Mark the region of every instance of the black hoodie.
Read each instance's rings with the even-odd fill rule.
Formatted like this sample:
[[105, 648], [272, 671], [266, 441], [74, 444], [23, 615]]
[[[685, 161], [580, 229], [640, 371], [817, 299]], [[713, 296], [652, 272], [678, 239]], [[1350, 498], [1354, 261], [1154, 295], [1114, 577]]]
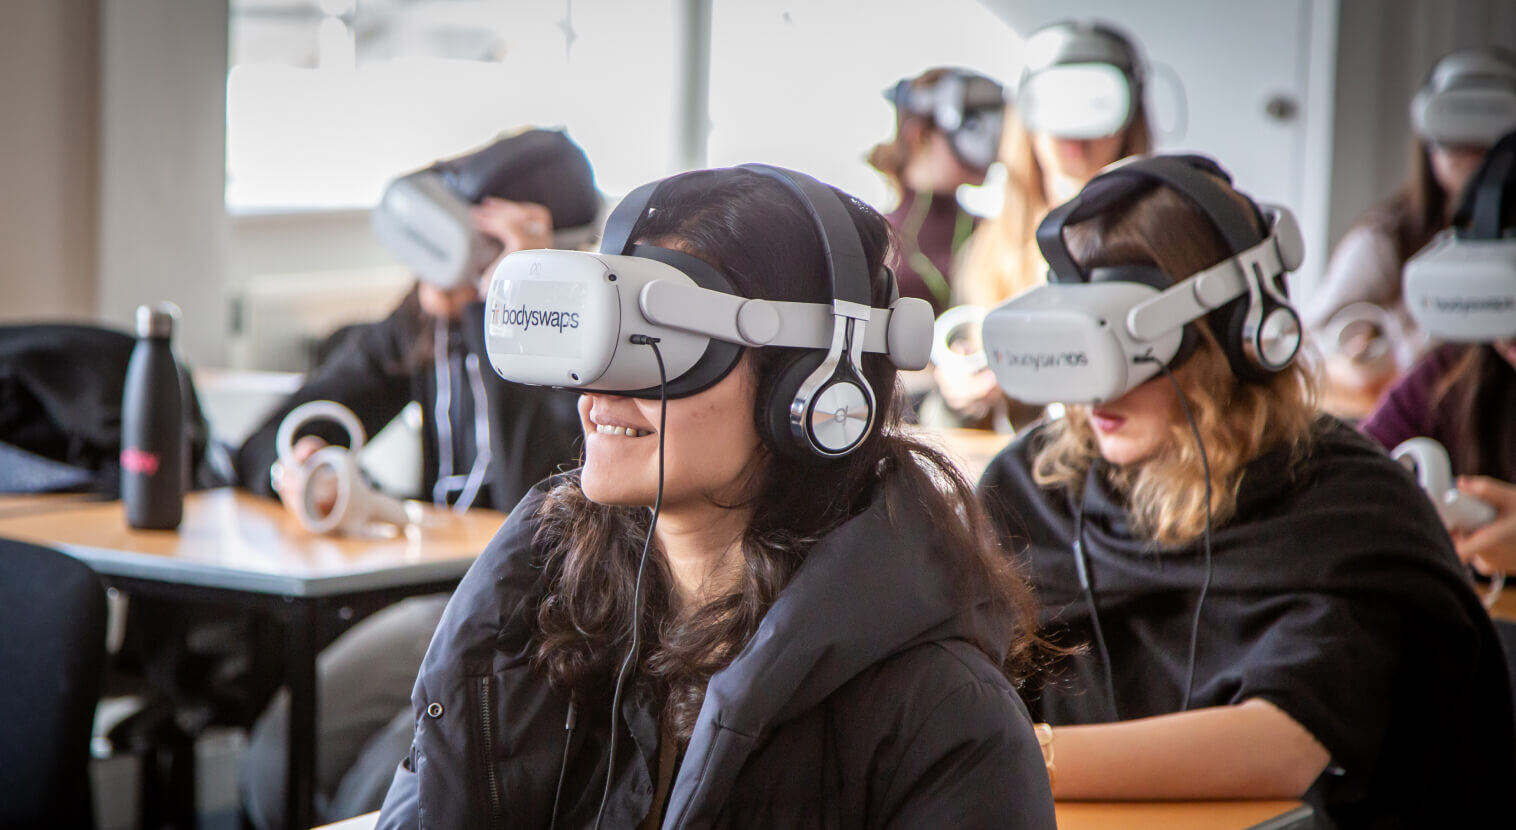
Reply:
[[[1235, 517], [1213, 532], [1214, 572], [1203, 604], [1191, 709], [1263, 698], [1285, 711], [1325, 746], [1333, 760], [1306, 796], [1319, 813], [1342, 827], [1509, 827], [1508, 795], [1516, 783], [1516, 740], [1501, 645], [1427, 499], [1406, 472], [1360, 435], [1332, 419], [1322, 420], [1306, 457], [1293, 463], [1285, 447], [1265, 454], [1245, 467]], [[1123, 498], [1111, 489], [1099, 463], [1086, 479], [1082, 504], [1089, 577], [1109, 653], [1119, 717], [1129, 719], [1177, 711], [1181, 706], [1193, 615], [1205, 576], [1199, 543], [1159, 551], [1150, 541], [1134, 537]], [[1090, 606], [1080, 589], [1071, 547], [1079, 501], [1064, 489], [1046, 490], [1033, 483], [1029, 469], [1045, 433], [1040, 428], [1015, 442], [989, 466], [980, 491], [1009, 548], [1028, 555], [1047, 633], [1066, 646], [1093, 642]], [[1027, 694], [1031, 710], [1054, 725], [1109, 722], [1115, 710], [1105, 690], [1105, 668], [1095, 648], [1054, 665]]]
[[[740, 655], [710, 681], [701, 713], [670, 793], [662, 827], [870, 827], [1053, 828], [1054, 818], [1047, 777], [1026, 709], [994, 663], [967, 640], [976, 615], [961, 612], [949, 574], [934, 551], [931, 526], [920, 510], [889, 510], [883, 497], [816, 543]], [[412, 698], [418, 723], [411, 754], [399, 767], [378, 827], [547, 827], [564, 750], [567, 699], [530, 666], [535, 630], [533, 611], [546, 587], [541, 552], [533, 543], [543, 494], [539, 488], [519, 506], [455, 592], [423, 663]], [[604, 828], [634, 828], [652, 809], [658, 753], [658, 716], [648, 693], [634, 685], [617, 720], [622, 734]], [[569, 746], [558, 828], [593, 826], [604, 783], [609, 715], [597, 706], [583, 707]]]

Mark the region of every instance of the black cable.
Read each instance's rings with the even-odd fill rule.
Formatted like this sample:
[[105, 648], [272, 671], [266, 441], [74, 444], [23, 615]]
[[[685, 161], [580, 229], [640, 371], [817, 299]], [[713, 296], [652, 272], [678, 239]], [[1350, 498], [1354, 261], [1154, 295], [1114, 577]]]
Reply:
[[660, 380], [660, 404], [658, 464], [658, 486], [649, 527], [645, 539], [638, 566], [634, 589], [634, 602], [632, 616], [632, 637], [630, 649], [619, 670], [613, 697], [610, 720], [611, 738], [608, 751], [606, 781], [593, 828], [599, 830], [612, 784], [617, 740], [619, 734], [618, 715], [624, 687], [630, 669], [635, 662], [640, 647], [641, 587], [648, 554], [661, 508], [664, 488], [664, 462], [667, 404], [667, 384], [665, 364], [657, 345], [659, 338], [639, 334], [629, 336], [629, 343], [652, 347], [658, 367]]
[[573, 731], [576, 726], [577, 714], [575, 701], [571, 696], [564, 727], [565, 731], [564, 749], [560, 767], [560, 771], [554, 797], [550, 821], [549, 830], [555, 830], [560, 798], [567, 768]]
[[1135, 358], [1136, 362], [1155, 362], [1173, 387], [1196, 442], [1202, 465], [1205, 482], [1205, 527], [1203, 541], [1203, 550], [1205, 574], [1192, 622], [1187, 672], [1181, 711], [1188, 711], [1193, 687], [1201, 613], [1212, 579], [1213, 572], [1212, 549], [1212, 485], [1207, 453], [1199, 430], [1183, 392], [1167, 364], [1149, 354]]
[[1082, 591], [1089, 606], [1093, 630], [1097, 647], [1104, 669], [1104, 677], [1107, 695], [1111, 705], [1113, 722], [1121, 720], [1114, 690], [1113, 668], [1100, 621], [1088, 568], [1087, 555], [1082, 543], [1084, 516], [1085, 493], [1081, 493], [1080, 501], [1076, 514], [1073, 548], [1075, 555], [1076, 570]]

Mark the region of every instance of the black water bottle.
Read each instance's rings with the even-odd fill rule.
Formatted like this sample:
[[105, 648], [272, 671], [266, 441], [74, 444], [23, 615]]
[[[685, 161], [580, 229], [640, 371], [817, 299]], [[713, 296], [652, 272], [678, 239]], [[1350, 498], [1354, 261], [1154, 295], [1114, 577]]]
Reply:
[[139, 307], [137, 315], [138, 339], [127, 366], [122, 412], [121, 492], [129, 525], [141, 529], [176, 529], [182, 520], [187, 436], [178, 365], [172, 352], [171, 339], [178, 310], [171, 302]]

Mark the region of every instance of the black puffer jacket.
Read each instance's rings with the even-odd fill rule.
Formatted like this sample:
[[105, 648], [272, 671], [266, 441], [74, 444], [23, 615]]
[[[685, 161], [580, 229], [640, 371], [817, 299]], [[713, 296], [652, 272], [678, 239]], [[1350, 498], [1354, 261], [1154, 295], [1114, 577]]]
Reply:
[[[663, 828], [746, 827], [1053, 828], [1054, 820], [1048, 780], [1026, 708], [990, 659], [964, 639], [974, 627], [974, 615], [959, 612], [950, 576], [935, 553], [930, 519], [918, 509], [889, 510], [883, 498], [817, 543], [738, 657], [712, 680], [668, 803]], [[539, 489], [522, 502], [455, 592], [424, 661], [412, 698], [418, 724], [411, 754], [398, 769], [379, 823], [380, 828], [547, 827], [564, 750], [567, 699], [531, 667], [537, 603], [547, 584], [540, 551], [533, 544], [543, 494]], [[603, 827], [634, 828], [653, 808], [660, 730], [650, 696], [634, 687], [616, 721], [623, 733]], [[605, 780], [610, 717], [598, 707], [584, 707], [569, 746], [558, 828], [592, 827]]]

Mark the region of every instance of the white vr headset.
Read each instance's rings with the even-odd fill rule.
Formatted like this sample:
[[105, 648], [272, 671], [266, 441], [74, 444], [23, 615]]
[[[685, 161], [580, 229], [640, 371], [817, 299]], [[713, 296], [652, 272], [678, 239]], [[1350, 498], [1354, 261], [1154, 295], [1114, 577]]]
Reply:
[[1468, 49], [1452, 53], [1437, 63], [1424, 86], [1414, 97], [1409, 108], [1414, 131], [1425, 140], [1441, 145], [1490, 147], [1504, 134], [1516, 128], [1516, 64], [1508, 55], [1492, 49]]
[[[401, 177], [388, 186], [371, 216], [373, 233], [387, 249], [419, 277], [440, 288], [451, 289], [477, 279], [503, 250], [498, 242], [475, 229], [471, 205], [451, 192], [440, 173], [427, 169]], [[594, 228], [589, 225], [554, 231], [554, 246], [568, 248], [580, 247], [593, 239]]]
[[[678, 378], [697, 366], [712, 340], [748, 347], [828, 348], [834, 339], [835, 305], [750, 299], [701, 286], [677, 265], [654, 258], [664, 252], [640, 245], [628, 256], [557, 250], [522, 251], [507, 256], [494, 271], [486, 303], [485, 329], [490, 360], [502, 377], [517, 382], [625, 394], [659, 387], [658, 367], [651, 351], [626, 345], [632, 335], [657, 337], [669, 379]], [[886, 354], [902, 369], [921, 369], [927, 364], [933, 320], [929, 303], [902, 297], [888, 309], [854, 309], [868, 324], [862, 343], [862, 352]]]
[[[740, 297], [722, 272], [694, 256], [663, 248], [632, 244], [635, 227], [666, 180], [642, 186], [627, 196], [610, 217], [600, 253], [542, 250], [516, 252], [505, 257], [495, 269], [486, 298], [485, 336], [490, 363], [505, 380], [645, 398], [693, 395], [719, 381], [736, 365], [743, 347], [787, 347], [824, 357], [787, 404], [796, 442], [816, 456], [842, 456], [860, 444], [873, 424], [875, 401], [861, 370], [863, 353], [885, 354], [900, 369], [920, 369], [928, 363], [933, 319], [930, 304], [916, 298], [896, 298], [889, 308], [871, 308], [862, 248], [845, 207], [828, 187], [802, 174], [762, 165], [737, 168], [778, 180], [805, 203], [826, 244], [834, 301], [829, 304], [775, 301]], [[668, 383], [662, 385], [657, 359], [643, 338], [655, 339]]]
[[1028, 59], [1015, 102], [1020, 117], [1028, 131], [1047, 133], [1061, 138], [1090, 139], [1116, 134], [1128, 125], [1142, 97], [1144, 67], [1132, 41], [1107, 25], [1085, 22], [1065, 22], [1042, 28], [1025, 42]]
[[[1260, 239], [1254, 219], [1212, 177], [1226, 175], [1211, 161], [1200, 157], [1159, 156], [1133, 160], [1110, 168], [1093, 179], [1075, 199], [1051, 212], [1038, 229], [1038, 242], [1050, 268], [1050, 283], [1027, 291], [992, 310], [983, 321], [982, 335], [989, 364], [1004, 392], [1027, 403], [1097, 403], [1115, 399], [1186, 356], [1195, 346], [1195, 336], [1185, 326], [1206, 316], [1234, 371], [1244, 377], [1265, 376], [1289, 366], [1301, 344], [1300, 324], [1283, 288], [1283, 274], [1300, 266], [1304, 243], [1293, 215], [1283, 207], [1259, 206], [1269, 233]], [[1093, 218], [1150, 190], [1155, 183], [1175, 189], [1209, 217], [1235, 254], [1215, 265], [1178, 281], [1151, 265], [1127, 265], [1086, 270], [1075, 262], [1063, 239], [1064, 227]]]
[[1403, 295], [1412, 318], [1433, 338], [1451, 342], [1489, 342], [1516, 337], [1516, 228], [1508, 227], [1509, 202], [1516, 187], [1516, 131], [1497, 141], [1469, 182], [1455, 218], [1455, 227], [1443, 231], [1407, 262], [1403, 271]]

